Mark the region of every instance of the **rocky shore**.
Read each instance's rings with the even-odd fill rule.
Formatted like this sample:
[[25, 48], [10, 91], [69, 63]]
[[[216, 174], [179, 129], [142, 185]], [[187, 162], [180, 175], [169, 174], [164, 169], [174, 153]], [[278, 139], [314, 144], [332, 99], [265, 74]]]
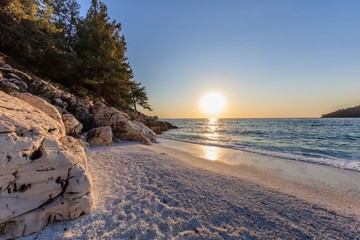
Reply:
[[85, 151], [88, 146], [105, 146], [112, 145], [113, 141], [119, 142], [124, 140], [140, 142], [147, 145], [156, 142], [157, 134], [175, 127], [168, 123], [160, 121], [155, 117], [149, 117], [132, 110], [122, 111], [103, 102], [94, 102], [87, 98], [80, 98], [50, 83], [12, 67], [0, 58], [0, 207], [0, 239], [10, 239], [27, 235], [40, 230], [49, 223], [77, 218], [79, 215], [90, 213], [92, 205], [91, 177], [86, 170], [87, 162]]

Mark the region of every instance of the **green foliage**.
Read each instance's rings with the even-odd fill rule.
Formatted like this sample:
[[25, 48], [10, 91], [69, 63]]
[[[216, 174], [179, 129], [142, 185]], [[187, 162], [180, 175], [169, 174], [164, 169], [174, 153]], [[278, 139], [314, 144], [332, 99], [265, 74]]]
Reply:
[[55, 26], [51, 24], [52, 12], [52, 8], [45, 0], [41, 1], [25, 0], [6, 0], [0, 4], [0, 14], [1, 22], [0, 27], [1, 39], [1, 43], [0, 47], [20, 56], [26, 58], [35, 62], [52, 44], [53, 40], [51, 37], [57, 30]]
[[126, 56], [126, 44], [125, 39], [121, 32], [121, 24], [113, 21], [109, 18], [106, 5], [98, 0], [93, 0], [86, 16], [83, 20], [79, 14], [80, 5], [74, 0], [1, 0], [0, 5], [0, 50], [18, 59], [22, 60], [24, 64], [36, 69], [41, 74], [66, 86], [70, 86], [74, 89], [82, 89], [80, 94], [87, 93], [104, 99], [110, 104], [125, 108], [140, 106], [146, 109], [151, 109], [145, 89], [133, 81], [133, 72]]
[[61, 34], [60, 40], [63, 41], [63, 46], [69, 52], [73, 50], [74, 45], [77, 40], [77, 27], [80, 21], [79, 13], [80, 5], [74, 0], [66, 0], [68, 1], [60, 0], [53, 0], [51, 4], [53, 11], [53, 20], [55, 25], [58, 29], [62, 29]]
[[148, 101], [147, 93], [146, 92], [145, 87], [141, 87], [141, 85], [140, 83], [132, 82], [131, 91], [131, 101], [133, 105], [134, 110], [137, 110], [136, 105], [139, 105], [145, 109], [152, 111], [153, 110], [150, 105]]

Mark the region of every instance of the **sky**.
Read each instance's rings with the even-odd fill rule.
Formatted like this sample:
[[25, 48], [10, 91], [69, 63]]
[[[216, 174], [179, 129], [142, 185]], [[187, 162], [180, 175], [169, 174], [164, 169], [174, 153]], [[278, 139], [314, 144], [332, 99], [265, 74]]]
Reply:
[[[224, 110], [215, 117], [238, 118], [318, 117], [322, 114], [342, 108], [360, 105], [360, 1], [354, 0], [339, 1], [327, 0], [262, 0], [183, 0], [179, 1], [159, 0], [103, 0], [108, 7], [110, 17], [121, 23], [128, 48], [127, 55], [134, 71], [135, 79], [146, 87], [149, 99], [154, 111], [148, 114], [166, 118], [187, 118], [210, 117], [200, 106], [201, 98], [209, 92], [217, 92], [223, 96], [226, 102]], [[80, 0], [82, 16], [85, 14], [92, 0]]]

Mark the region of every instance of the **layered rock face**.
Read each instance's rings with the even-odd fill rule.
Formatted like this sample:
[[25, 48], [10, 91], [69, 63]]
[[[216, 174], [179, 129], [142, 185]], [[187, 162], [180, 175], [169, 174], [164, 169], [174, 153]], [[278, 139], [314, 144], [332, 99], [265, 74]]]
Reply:
[[66, 130], [60, 115], [56, 108], [41, 99], [31, 95], [17, 93], [12, 96], [0, 91], [0, 239], [6, 239], [20, 237], [38, 231], [49, 223], [76, 218], [84, 213], [89, 213], [92, 205], [91, 186], [90, 179], [86, 172], [86, 157], [83, 148], [76, 139], [66, 135]]

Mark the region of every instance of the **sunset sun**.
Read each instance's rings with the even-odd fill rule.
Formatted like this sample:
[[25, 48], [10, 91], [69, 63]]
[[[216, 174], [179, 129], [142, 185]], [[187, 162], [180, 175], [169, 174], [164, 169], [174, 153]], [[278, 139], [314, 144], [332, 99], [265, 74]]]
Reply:
[[213, 117], [218, 117], [215, 115], [217, 115], [223, 112], [225, 107], [225, 98], [220, 94], [216, 92], [210, 92], [203, 96], [200, 102], [200, 106], [203, 112]]

